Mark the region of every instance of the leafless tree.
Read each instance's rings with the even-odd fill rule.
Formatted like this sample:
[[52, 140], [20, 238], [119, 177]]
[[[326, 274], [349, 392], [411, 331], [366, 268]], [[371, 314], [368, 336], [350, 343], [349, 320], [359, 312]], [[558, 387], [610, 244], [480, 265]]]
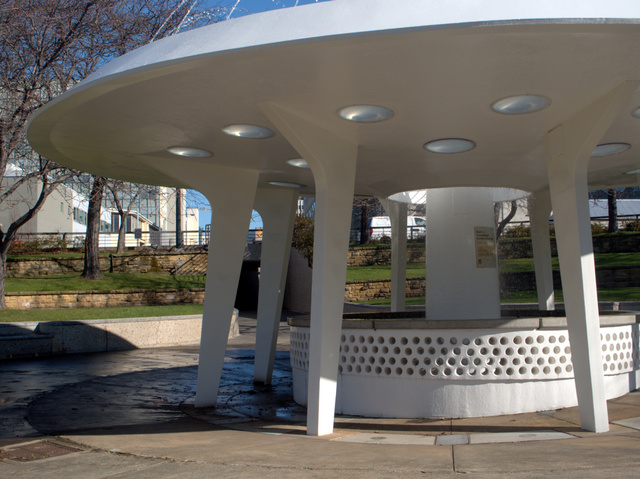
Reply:
[[[84, 78], [91, 72], [114, 57], [156, 38], [173, 33], [184, 22], [186, 13], [196, 2], [180, 0], [0, 0], [0, 186], [0, 209], [6, 206], [24, 183], [31, 182], [39, 190], [21, 216], [0, 228], [0, 308], [5, 308], [4, 284], [7, 253], [19, 229], [37, 214], [51, 192], [73, 173], [37, 155], [27, 146], [25, 131], [28, 117], [37, 109]], [[19, 171], [21, 176], [6, 177], [7, 166], [12, 164], [12, 171]]]
[[510, 206], [509, 213], [500, 220], [500, 213], [502, 209], [502, 203], [494, 203], [494, 215], [495, 221], [496, 239], [497, 239], [501, 236], [504, 230], [507, 225], [515, 216], [517, 212], [518, 208], [518, 204], [517, 200], [510, 200]]
[[[224, 19], [225, 8], [219, 6], [202, 10], [197, 8], [198, 2], [194, 0], [160, 0], [134, 1], [112, 0], [116, 7], [109, 11], [109, 18], [113, 25], [114, 39], [113, 56], [121, 55], [132, 49], [143, 45], [149, 42], [180, 31], [198, 27]], [[82, 275], [89, 280], [102, 277], [99, 267], [99, 235], [101, 196], [99, 203], [94, 203], [92, 199], [99, 197], [92, 194], [89, 203], [89, 212], [85, 245], [85, 270]], [[123, 218], [121, 218], [118, 245], [118, 252], [124, 248], [123, 231]], [[108, 181], [94, 176], [93, 181], [94, 185], [102, 186], [102, 192]], [[177, 231], [176, 235], [177, 241], [182, 239], [181, 233]], [[97, 214], [91, 214], [92, 206]], [[90, 231], [97, 231], [94, 236]]]
[[87, 229], [85, 239], [85, 257], [82, 275], [86, 279], [102, 279], [103, 275], [100, 269], [99, 260], [99, 241], [100, 225], [101, 207], [105, 189], [106, 179], [102, 177], [93, 176], [92, 186], [88, 204]]
[[126, 228], [126, 220], [135, 204], [137, 199], [143, 191], [144, 185], [136, 185], [118, 180], [111, 180], [107, 182], [107, 187], [111, 193], [115, 205], [119, 215], [117, 251], [119, 253], [124, 252]]

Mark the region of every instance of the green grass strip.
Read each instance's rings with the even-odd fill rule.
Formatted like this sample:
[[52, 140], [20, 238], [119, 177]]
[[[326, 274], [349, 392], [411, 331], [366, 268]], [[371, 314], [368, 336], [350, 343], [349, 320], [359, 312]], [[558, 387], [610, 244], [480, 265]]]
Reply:
[[[376, 266], [356, 267], [351, 267], [347, 269], [347, 282], [354, 281], [387, 280], [391, 279], [391, 265], [374, 265]], [[409, 263], [407, 266], [407, 278], [420, 277], [425, 277], [425, 265], [422, 263]]]
[[176, 276], [158, 273], [105, 273], [105, 278], [100, 280], [87, 280], [76, 274], [19, 278], [6, 278], [5, 292], [35, 292], [58, 291], [87, 291], [91, 290], [100, 291], [138, 289], [178, 289], [201, 288], [205, 287], [205, 276]]
[[[632, 266], [636, 266], [640, 265], [640, 252], [634, 253], [615, 253], [599, 254], [594, 256], [596, 267], [609, 267]], [[500, 272], [517, 272], [534, 271], [534, 263], [532, 258], [519, 258], [517, 259], [505, 259], [499, 261], [499, 266]], [[552, 257], [552, 268], [558, 271], [559, 267], [558, 257]]]
[[[598, 288], [598, 301], [604, 301], [635, 302], [640, 300], [640, 287], [629, 287], [625, 288]], [[538, 303], [537, 295], [535, 291], [523, 291], [517, 292], [501, 293], [501, 303], [507, 304], [512, 303]], [[406, 305], [425, 305], [425, 297], [411, 297], [406, 299]], [[379, 305], [390, 305], [390, 299], [376, 299], [362, 302], [360, 304]], [[563, 302], [563, 297], [562, 290], [555, 290], [555, 302]]]
[[109, 319], [166, 316], [191, 315], [203, 314], [203, 305], [193, 304], [178, 304], [180, 305], [125, 307], [95, 308], [61, 309], [51, 310], [0, 310], [0, 322], [57, 321], [103, 319]]

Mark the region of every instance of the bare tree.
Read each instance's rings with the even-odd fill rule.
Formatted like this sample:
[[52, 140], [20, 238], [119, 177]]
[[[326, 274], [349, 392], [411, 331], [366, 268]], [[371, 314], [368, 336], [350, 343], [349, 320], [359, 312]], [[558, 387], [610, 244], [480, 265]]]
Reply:
[[109, 180], [107, 186], [112, 195], [114, 204], [118, 212], [119, 217], [118, 232], [117, 253], [124, 252], [126, 228], [126, 220], [135, 204], [136, 200], [144, 190], [144, 185], [137, 185], [117, 180]]
[[[224, 18], [224, 8], [218, 7], [200, 10], [198, 18], [186, 23], [187, 12], [197, 12], [196, 0], [0, 0], [0, 186], [0, 210], [16, 200], [15, 195], [22, 185], [30, 184], [38, 190], [19, 217], [0, 227], [0, 308], [4, 308], [4, 282], [7, 253], [19, 230], [39, 212], [50, 193], [73, 173], [37, 155], [27, 146], [25, 132], [28, 117], [37, 109], [84, 78], [91, 72], [114, 57], [156, 38], [172, 34], [180, 28], [186, 29], [198, 26], [215, 18]], [[19, 171], [21, 175], [5, 178], [8, 165], [12, 165], [12, 171]]]
[[[121, 55], [132, 49], [154, 40], [180, 31], [198, 27], [224, 19], [225, 8], [220, 6], [198, 11], [196, 0], [147, 0], [142, 2], [119, 0], [103, 0], [107, 18], [111, 25], [113, 38], [112, 55]], [[101, 202], [92, 204], [93, 192], [90, 201], [90, 206], [97, 208], [93, 215], [89, 211], [85, 244], [85, 270], [82, 276], [88, 279], [94, 279], [102, 277], [99, 267], [99, 231]], [[107, 180], [93, 176], [94, 185], [102, 185], [102, 193]], [[119, 250], [123, 248], [122, 233], [122, 217], [119, 235]], [[183, 240], [177, 223], [177, 243]]]
[[608, 213], [608, 232], [613, 233], [618, 231], [618, 224], [617, 201], [617, 189], [610, 189], [606, 191], [607, 195]]
[[510, 209], [508, 214], [504, 218], [500, 219], [500, 213], [502, 210], [502, 203], [494, 203], [494, 209], [496, 236], [496, 240], [500, 237], [508, 223], [514, 218], [517, 212], [518, 206], [517, 200], [513, 200], [509, 202], [510, 204]]
[[93, 180], [91, 192], [89, 196], [87, 223], [87, 229], [85, 239], [85, 248], [84, 267], [82, 275], [85, 279], [102, 279], [103, 275], [100, 269], [99, 258], [99, 242], [100, 224], [101, 208], [106, 182], [106, 178], [93, 176]]

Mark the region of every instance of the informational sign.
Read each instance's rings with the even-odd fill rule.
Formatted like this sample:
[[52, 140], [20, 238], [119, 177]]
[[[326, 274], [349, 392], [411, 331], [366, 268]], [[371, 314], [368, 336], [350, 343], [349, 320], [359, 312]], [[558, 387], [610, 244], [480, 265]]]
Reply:
[[496, 268], [497, 266], [495, 236], [494, 227], [474, 227], [475, 244], [476, 252], [476, 268]]
[[142, 230], [140, 228], [136, 228], [135, 230], [134, 228], [134, 238], [137, 239], [141, 239], [142, 237]]

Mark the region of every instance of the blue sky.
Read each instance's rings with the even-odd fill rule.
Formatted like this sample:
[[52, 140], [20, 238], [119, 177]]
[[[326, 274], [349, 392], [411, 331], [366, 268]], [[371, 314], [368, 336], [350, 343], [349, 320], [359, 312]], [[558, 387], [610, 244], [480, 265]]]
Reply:
[[[230, 7], [237, 6], [231, 18], [280, 8], [285, 8], [315, 3], [325, 2], [331, 0], [205, 0], [201, 3], [213, 6], [219, 5]], [[211, 212], [203, 209], [208, 207], [208, 205], [202, 196], [194, 193], [187, 194], [187, 202], [189, 207], [199, 207], [199, 224], [201, 228], [210, 223], [211, 217]], [[254, 211], [252, 217], [250, 228], [254, 229], [262, 226], [262, 221], [257, 213]]]
[[209, 0], [204, 2], [211, 5], [219, 5], [233, 7], [237, 2], [237, 10], [232, 17], [232, 18], [239, 15], [254, 13], [281, 8], [285, 8], [313, 3], [318, 3], [329, 0], [240, 0], [238, 3], [237, 0], [223, 0], [219, 1], [213, 0]]

